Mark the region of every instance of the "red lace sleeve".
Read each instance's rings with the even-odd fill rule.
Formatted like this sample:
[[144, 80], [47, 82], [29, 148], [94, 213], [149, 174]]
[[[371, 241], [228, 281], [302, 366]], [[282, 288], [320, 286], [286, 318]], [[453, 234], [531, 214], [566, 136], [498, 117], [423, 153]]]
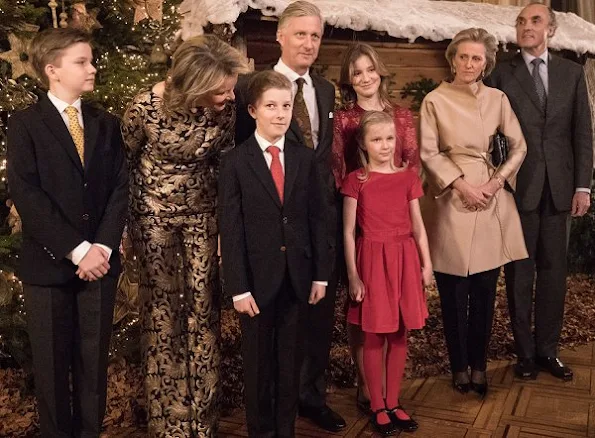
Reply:
[[404, 162], [408, 162], [411, 169], [418, 173], [420, 169], [420, 162], [419, 149], [417, 139], [417, 133], [412, 113], [410, 110], [399, 107], [395, 107], [394, 114], [396, 129], [400, 144], [396, 146], [401, 148], [400, 157], [397, 150], [395, 154], [395, 163], [398, 167]]
[[345, 153], [345, 136], [344, 129], [345, 112], [341, 110], [337, 110], [334, 114], [333, 131], [333, 140], [331, 154], [331, 167], [334, 177], [337, 189], [340, 189], [343, 181], [346, 176]]

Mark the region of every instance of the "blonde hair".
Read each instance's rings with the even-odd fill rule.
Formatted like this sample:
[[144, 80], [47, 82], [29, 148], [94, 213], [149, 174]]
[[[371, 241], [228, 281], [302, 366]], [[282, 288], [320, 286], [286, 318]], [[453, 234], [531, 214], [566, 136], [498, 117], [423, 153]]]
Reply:
[[[394, 126], [394, 121], [391, 115], [383, 111], [366, 111], [361, 118], [356, 136], [357, 141], [359, 148], [358, 152], [359, 152], [360, 163], [362, 166], [362, 171], [356, 175], [360, 181], [364, 182], [368, 180], [370, 169], [368, 152], [365, 149], [365, 136], [371, 126], [382, 124], [390, 124]], [[396, 170], [394, 163], [394, 157], [390, 162], [391, 169]]]
[[203, 35], [187, 40], [178, 47], [173, 56], [173, 63], [165, 86], [164, 97], [164, 103], [166, 108], [171, 111], [177, 111], [188, 112], [207, 96], [219, 89], [227, 78], [240, 74], [248, 73], [249, 71], [246, 59], [241, 53], [214, 35]]
[[340, 73], [339, 85], [342, 103], [346, 107], [352, 107], [357, 101], [357, 94], [352, 85], [352, 80], [354, 69], [354, 63], [363, 56], [367, 56], [378, 73], [381, 79], [380, 85], [378, 91], [382, 103], [388, 108], [392, 108], [388, 88], [390, 81], [390, 75], [388, 70], [380, 58], [377, 52], [371, 45], [364, 43], [355, 43], [348, 48], [343, 57]]
[[314, 16], [320, 18], [321, 28], [322, 32], [324, 29], [324, 21], [320, 9], [314, 4], [308, 1], [302, 0], [298, 0], [289, 4], [278, 18], [277, 31], [283, 28], [291, 18], [302, 17], [307, 17]]
[[456, 34], [448, 46], [445, 53], [445, 57], [449, 64], [454, 77], [454, 70], [453, 61], [457, 53], [459, 45], [464, 42], [471, 42], [483, 44], [485, 48], [486, 60], [486, 65], [481, 77], [477, 80], [481, 80], [492, 72], [496, 64], [496, 55], [498, 48], [497, 39], [483, 28], [470, 28], [461, 31]]
[[59, 66], [64, 50], [78, 43], [83, 43], [91, 45], [91, 35], [81, 30], [72, 28], [51, 28], [41, 32], [35, 36], [30, 45], [31, 64], [42, 83], [49, 88], [49, 79], [45, 71], [45, 67], [49, 64], [55, 64]]

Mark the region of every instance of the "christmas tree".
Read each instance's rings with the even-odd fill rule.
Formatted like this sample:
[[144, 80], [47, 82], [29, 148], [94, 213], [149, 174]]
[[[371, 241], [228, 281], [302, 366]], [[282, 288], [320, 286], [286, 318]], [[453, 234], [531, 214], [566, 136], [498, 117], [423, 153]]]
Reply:
[[[0, 346], [0, 364], [16, 364], [27, 371], [31, 368], [21, 283], [15, 275], [20, 232], [20, 223], [17, 212], [11, 206], [6, 179], [6, 130], [10, 114], [33, 104], [45, 91], [35, 76], [28, 54], [30, 42], [38, 31], [51, 27], [76, 27], [92, 33], [97, 71], [95, 92], [83, 98], [117, 115], [122, 115], [127, 104], [139, 90], [161, 80], [165, 75], [169, 58], [176, 43], [176, 33], [179, 28], [177, 7], [181, 0], [113, 0], [75, 1], [0, 0], [0, 201]], [[134, 356], [137, 343], [138, 319], [136, 273], [133, 259], [126, 241], [122, 247], [125, 263], [125, 273], [121, 278], [114, 321], [115, 325], [112, 346], [112, 356]]]

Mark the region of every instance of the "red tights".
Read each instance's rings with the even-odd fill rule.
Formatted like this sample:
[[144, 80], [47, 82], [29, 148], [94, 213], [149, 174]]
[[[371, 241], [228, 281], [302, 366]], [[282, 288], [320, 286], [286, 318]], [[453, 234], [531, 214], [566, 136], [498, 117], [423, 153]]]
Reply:
[[[399, 405], [399, 394], [407, 357], [407, 331], [402, 326], [399, 331], [392, 333], [371, 333], [365, 332], [363, 351], [364, 372], [370, 395], [371, 409], [375, 412], [384, 408], [393, 409]], [[383, 353], [385, 342], [387, 343], [386, 362], [386, 404], [383, 399]], [[377, 421], [381, 424], [386, 424], [390, 421], [386, 413], [382, 412], [377, 415]], [[399, 410], [396, 415], [403, 420], [409, 418], [404, 411]]]

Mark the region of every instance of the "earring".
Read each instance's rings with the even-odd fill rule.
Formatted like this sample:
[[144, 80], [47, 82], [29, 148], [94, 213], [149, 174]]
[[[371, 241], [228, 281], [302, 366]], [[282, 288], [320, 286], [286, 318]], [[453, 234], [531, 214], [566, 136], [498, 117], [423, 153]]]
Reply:
[[456, 74], [456, 69], [453, 67], [451, 67], [451, 72], [453, 76], [453, 78]]

